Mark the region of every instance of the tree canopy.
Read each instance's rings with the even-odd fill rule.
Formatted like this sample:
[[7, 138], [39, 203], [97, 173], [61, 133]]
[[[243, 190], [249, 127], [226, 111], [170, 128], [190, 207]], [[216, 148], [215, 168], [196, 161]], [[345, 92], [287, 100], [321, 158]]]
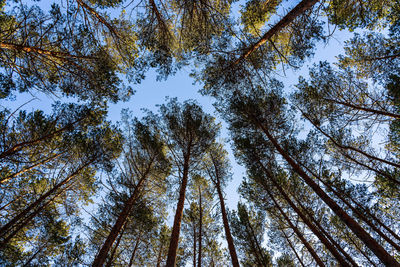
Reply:
[[[309, 266], [400, 266], [400, 3], [396, 0], [319, 1], [231, 0], [64, 0], [58, 1], [0, 0], [0, 266], [7, 266]], [[199, 88], [198, 99], [180, 99], [181, 95], [169, 95], [165, 102], [139, 113], [124, 109], [119, 120], [109, 110], [127, 104], [151, 77], [161, 83], [178, 73], [186, 73]], [[25, 95], [43, 98], [53, 106], [49, 109], [22, 100]], [[206, 109], [199, 103], [200, 96], [213, 104], [214, 110]], [[240, 173], [237, 163], [246, 170]]]

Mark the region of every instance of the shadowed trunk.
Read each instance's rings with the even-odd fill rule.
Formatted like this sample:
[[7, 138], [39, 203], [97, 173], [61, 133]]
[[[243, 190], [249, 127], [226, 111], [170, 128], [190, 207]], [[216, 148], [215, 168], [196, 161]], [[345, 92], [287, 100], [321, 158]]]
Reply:
[[129, 199], [126, 201], [124, 206], [111, 231], [103, 245], [92, 264], [93, 267], [102, 267], [107, 257], [108, 253], [120, 232], [128, 217], [136, 201], [141, 190], [142, 186], [147, 178], [148, 174], [150, 170], [151, 166], [149, 166], [135, 187], [133, 192]]
[[258, 122], [256, 118], [253, 118], [256, 124], [264, 133], [276, 149], [286, 161], [292, 168], [314, 191], [332, 210], [353, 232], [358, 238], [360, 238], [369, 249], [385, 264], [389, 266], [400, 266], [400, 264], [374, 239], [350, 216], [331, 198], [325, 192], [312, 178], [308, 176], [302, 168], [297, 164], [293, 158], [291, 158], [279, 144], [275, 138], [271, 135], [266, 127]]
[[[42, 203], [51, 195], [59, 190], [62, 186], [66, 184], [70, 181], [77, 175], [79, 174], [79, 172], [85, 168], [95, 160], [91, 160], [79, 168], [59, 183], [55, 185], [52, 189], [48, 191], [37, 199], [34, 203], [31, 204], [21, 212], [17, 215], [9, 222], [0, 228], [0, 235], [1, 237], [5, 236], [8, 231], [19, 221], [21, 220], [31, 212], [34, 210]], [[60, 192], [59, 193], [63, 192], [65, 189]]]
[[199, 186], [199, 245], [198, 262], [198, 267], [201, 267], [202, 255], [202, 219], [203, 221], [202, 214], [202, 199], [201, 190]]
[[231, 233], [227, 216], [223, 197], [219, 182], [218, 182], [217, 186], [217, 190], [221, 209], [222, 217], [225, 233], [226, 238], [228, 245], [229, 252], [231, 257], [232, 266], [235, 267], [239, 267], [239, 263], [236, 251]]
[[293, 230], [307, 249], [318, 265], [322, 267], [325, 266], [323, 262], [309, 243], [304, 237], [297, 227], [294, 225], [293, 224], [279, 205], [271, 193], [267, 190], [266, 191], [285, 220]]
[[176, 258], [179, 240], [181, 224], [183, 213], [185, 197], [186, 189], [188, 181], [189, 168], [189, 164], [191, 144], [189, 144], [188, 148], [188, 152], [186, 156], [185, 155], [183, 170], [182, 181], [180, 189], [178, 202], [175, 215], [174, 220], [169, 247], [166, 266], [171, 267], [176, 266]]
[[299, 16], [309, 9], [319, 1], [317, 0], [303, 0], [286, 15], [276, 24], [262, 36], [260, 40], [245, 49], [245, 53], [242, 54], [238, 59], [233, 62], [233, 65], [236, 65], [249, 56], [258, 48], [267, 42], [271, 38], [285, 27], [295, 20]]

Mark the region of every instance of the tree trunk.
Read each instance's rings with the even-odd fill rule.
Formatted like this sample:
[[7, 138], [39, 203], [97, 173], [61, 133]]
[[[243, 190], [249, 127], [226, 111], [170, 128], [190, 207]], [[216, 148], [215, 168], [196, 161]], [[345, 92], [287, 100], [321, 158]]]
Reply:
[[187, 152], [189, 152], [186, 156], [184, 162], [182, 180], [176, 212], [174, 218], [173, 228], [172, 230], [168, 253], [166, 266], [170, 267], [174, 267], [176, 264], [176, 258], [179, 240], [181, 224], [183, 213], [185, 197], [186, 189], [188, 181], [189, 164], [190, 152], [190, 146]]
[[27, 214], [35, 209], [47, 198], [54, 193], [64, 185], [73, 179], [82, 170], [94, 161], [95, 160], [90, 160], [92, 161], [88, 162], [79, 168], [66, 178], [51, 189], [41, 196], [35, 202], [31, 204], [21, 212], [17, 215], [9, 222], [0, 228], [0, 237], [3, 237], [16, 223], [24, 218]]
[[285, 220], [293, 230], [307, 249], [310, 253], [311, 255], [319, 266], [325, 266], [324, 264], [318, 255], [309, 243], [304, 237], [299, 229], [293, 224], [279, 205], [271, 193], [267, 190], [266, 191]]
[[284, 236], [284, 237], [288, 243], [289, 246], [292, 250], [299, 262], [302, 267], [306, 267], [305, 266], [303, 262], [298, 254], [296, 250], [292, 244], [289, 238], [284, 231], [284, 229], [281, 229], [281, 231]]
[[105, 266], [110, 267], [112, 266], [112, 262], [113, 260], [118, 247], [124, 233], [125, 228], [126, 224], [127, 223], [125, 223], [122, 230], [121, 231], [121, 232], [113, 249], [107, 264], [107, 265]]
[[161, 265], [162, 256], [163, 244], [165, 243], [161, 243], [157, 259], [157, 263], [156, 267], [160, 267]]
[[202, 214], [202, 199], [201, 190], [199, 186], [199, 245], [198, 262], [198, 267], [201, 267], [202, 255], [202, 219], [203, 221]]
[[194, 236], [193, 245], [193, 267], [196, 267], [196, 261], [197, 249], [196, 251], [197, 242], [196, 227], [194, 222], [193, 229], [193, 238]]
[[9, 180], [26, 172], [30, 170], [46, 163], [61, 156], [64, 152], [62, 152], [55, 155], [37, 163], [21, 170], [15, 173], [8, 175], [8, 176], [1, 179], [0, 180], [0, 184], [2, 184], [9, 181]]
[[150, 166], [138, 182], [134, 189], [134, 191], [130, 197], [126, 202], [113, 227], [107, 238], [98, 253], [92, 264], [93, 267], [102, 267], [107, 257], [108, 253], [116, 239], [127, 219], [131, 211], [133, 206], [135, 203], [140, 192], [141, 188], [147, 177], [150, 170]]
[[243, 60], [245, 60], [251, 54], [259, 47], [265, 43], [281, 30], [295, 20], [299, 16], [309, 9], [319, 1], [317, 0], [303, 0], [276, 24], [263, 35], [260, 40], [245, 49], [245, 53], [242, 54], [238, 59], [233, 62], [233, 65], [236, 65]]
[[[34, 218], [49, 204], [54, 201], [54, 199], [58, 197], [61, 194], [70, 188], [74, 183], [72, 183], [69, 185], [61, 190], [51, 198], [45, 202], [42, 206], [38, 207], [34, 210], [32, 212], [28, 217], [23, 217], [21, 220], [23, 221], [19, 221], [13, 225], [12, 226], [9, 230], [9, 231], [13, 230], [7, 237], [5, 232], [3, 236], [3, 240], [0, 243], [0, 250], [3, 249], [6, 244], [24, 227]], [[14, 230], [12, 229], [16, 227]]]
[[[128, 267], [130, 267], [134, 264], [133, 263], [136, 253], [138, 247], [140, 242], [140, 237], [141, 239], [140, 235], [138, 235], [133, 251], [131, 255]], [[157, 266], [158, 267], [159, 267], [158, 263]]]
[[[309, 168], [305, 167], [306, 170], [310, 173], [330, 190], [360, 218], [369, 226], [380, 236], [385, 240], [398, 251], [400, 252], [400, 246], [396, 243], [379, 229], [374, 223], [370, 221], [368, 217], [367, 217], [344, 198], [342, 193], [337, 192], [335, 188], [334, 188], [328, 184], [322, 179], [312, 171]], [[366, 209], [364, 208], [351, 197], [349, 197], [355, 204], [367, 213], [369, 217], [374, 218], [376, 222], [389, 232], [392, 236], [399, 240], [400, 240], [400, 239], [397, 234], [393, 232], [390, 228], [385, 225], [377, 218]]]
[[249, 220], [247, 220], [248, 225], [248, 229], [251, 231], [247, 234], [249, 234], [251, 239], [253, 240], [252, 245], [254, 252], [254, 253], [259, 264], [259, 266], [267, 267], [267, 264], [264, 263], [264, 259], [263, 255], [262, 250], [256, 236], [253, 228]]
[[[259, 164], [266, 174], [270, 179], [274, 185], [278, 190], [280, 194], [294, 211], [295, 211], [311, 231], [324, 245], [331, 253], [340, 264], [342, 266], [351, 267], [347, 262], [332, 244], [315, 226], [293, 202], [290, 198], [282, 188], [280, 184], [275, 180], [275, 178], [268, 168], [266, 168], [258, 158]], [[262, 184], [266, 191], [268, 189], [265, 184]]]
[[225, 233], [226, 238], [228, 245], [229, 252], [231, 257], [232, 266], [235, 267], [239, 267], [239, 263], [236, 251], [231, 233], [227, 216], [223, 197], [219, 181], [218, 179], [217, 187], [216, 185], [220, 204], [223, 222]]
[[256, 120], [254, 121], [256, 125], [261, 128], [261, 129], [276, 149], [286, 161], [292, 168], [314, 191], [332, 210], [353, 232], [356, 236], [362, 240], [367, 247], [385, 264], [389, 266], [400, 266], [400, 264], [374, 239], [351, 217], [331, 198], [330, 198], [314, 180], [306, 174], [302, 168], [292, 159], [278, 143], [274, 137], [270, 134], [266, 127], [265, 127]]

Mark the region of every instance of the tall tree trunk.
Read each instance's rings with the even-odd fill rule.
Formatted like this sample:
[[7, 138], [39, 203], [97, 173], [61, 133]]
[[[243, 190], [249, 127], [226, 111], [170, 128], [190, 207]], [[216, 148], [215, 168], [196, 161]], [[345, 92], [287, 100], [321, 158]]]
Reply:
[[346, 234], [347, 237], [354, 246], [355, 246], [356, 250], [360, 252], [368, 261], [369, 262], [372, 264], [370, 265], [375, 267], [377, 266], [372, 260], [364, 251], [363, 249], [358, 246], [354, 240], [350, 236]]
[[243, 60], [244, 60], [254, 52], [258, 48], [264, 44], [285, 27], [295, 20], [299, 16], [309, 9], [319, 1], [317, 0], [303, 0], [286, 15], [276, 24], [263, 35], [260, 40], [245, 49], [245, 52], [237, 59], [233, 63], [233, 65], [236, 65]]
[[398, 251], [400, 252], [400, 246], [393, 240], [381, 231], [369, 218], [373, 218], [376, 222], [389, 232], [392, 236], [399, 240], [400, 240], [399, 236], [372, 214], [368, 210], [363, 207], [356, 201], [350, 196], [348, 196], [360, 209], [365, 211], [368, 215], [368, 217], [363, 214], [360, 210], [356, 208], [344, 198], [343, 193], [337, 192], [338, 191], [325, 181], [318, 175], [308, 168], [304, 167], [307, 171], [330, 190], [360, 218], [373, 230], [386, 241]]
[[43, 203], [44, 204], [36, 208], [36, 210], [32, 210], [28, 217], [24, 217], [13, 225], [12, 226], [9, 230], [9, 231], [13, 230], [10, 234], [6, 235], [8, 233], [4, 233], [3, 239], [0, 243], [0, 250], [3, 249], [6, 244], [24, 227], [43, 210], [46, 206], [52, 202], [61, 194], [70, 188], [74, 183], [72, 183], [66, 187], [50, 198], [50, 199]]
[[196, 267], [196, 261], [197, 249], [196, 251], [197, 241], [196, 229], [196, 225], [194, 222], [193, 231], [193, 238], [194, 236], [193, 245], [193, 267]]
[[118, 247], [123, 236], [125, 229], [127, 221], [126, 223], [125, 221], [125, 223], [118, 238], [116, 243], [109, 258], [108, 262], [106, 266], [107, 267], [111, 267], [112, 265], [113, 260]]
[[161, 266], [162, 256], [162, 252], [164, 243], [161, 243], [157, 259], [157, 263], [156, 267], [160, 267]]
[[216, 185], [221, 209], [222, 217], [225, 233], [226, 238], [228, 245], [229, 252], [231, 257], [232, 266], [235, 267], [239, 267], [239, 263], [236, 251], [231, 233], [229, 224], [226, 212], [224, 200], [222, 193], [220, 184], [218, 179], [218, 181]]
[[0, 184], [6, 183], [7, 182], [11, 179], [16, 177], [17, 176], [21, 175], [26, 172], [30, 170], [46, 163], [52, 160], [57, 158], [63, 154], [64, 154], [64, 151], [53, 156], [39, 162], [35, 164], [23, 169], [19, 171], [9, 175], [1, 179], [0, 180]]
[[[130, 259], [128, 266], [129, 267], [131, 267], [133, 264], [134, 259], [137, 251], [137, 249], [139, 245], [141, 236], [139, 235], [141, 234], [139, 234], [136, 240], [134, 248], [132, 253]], [[159, 265], [156, 266], [159, 267]]]
[[[269, 169], [265, 167], [258, 158], [258, 163], [272, 182], [281, 195], [289, 205], [299, 216], [311, 231], [324, 245], [331, 253], [340, 264], [342, 266], [351, 267], [348, 263], [337, 250], [333, 245], [316, 227], [293, 202], [284, 190], [283, 190], [281, 185], [276, 181], [274, 176]], [[263, 187], [268, 190], [267, 186], [263, 183]]]
[[312, 178], [308, 176], [302, 168], [297, 164], [293, 158], [291, 158], [279, 144], [275, 138], [271, 135], [266, 127], [265, 127], [254, 118], [253, 119], [256, 124], [264, 133], [276, 149], [286, 161], [292, 168], [314, 191], [332, 210], [353, 232], [356, 236], [362, 240], [367, 247], [385, 264], [389, 266], [393, 266], [400, 267], [400, 264], [374, 239], [350, 216], [331, 198], [324, 191]]
[[302, 267], [306, 267], [305, 266], [302, 260], [298, 254], [295, 248], [291, 242], [289, 238], [285, 232], [284, 233], [284, 229], [281, 229], [281, 231], [284, 236], [284, 237], [288, 243], [289, 246], [292, 250], [299, 262]]
[[102, 267], [107, 257], [108, 253], [120, 232], [128, 217], [134, 205], [141, 190], [141, 188], [145, 181], [147, 177], [150, 170], [149, 166], [146, 171], [136, 185], [132, 194], [129, 199], [125, 203], [123, 209], [119, 215], [112, 229], [100, 250], [97, 255], [92, 264], [93, 267]]
[[175, 215], [174, 220], [169, 247], [167, 259], [166, 266], [170, 267], [174, 267], [176, 264], [176, 258], [179, 240], [181, 224], [183, 213], [185, 197], [186, 189], [188, 181], [190, 151], [191, 147], [189, 146], [188, 152], [184, 160], [183, 173], [182, 177], [182, 181], [180, 189], [178, 202]]
[[76, 170], [71, 174], [59, 183], [55, 185], [52, 189], [48, 191], [37, 199], [34, 203], [31, 204], [21, 212], [17, 215], [9, 222], [0, 228], [0, 237], [3, 237], [17, 222], [21, 220], [29, 213], [35, 209], [42, 203], [51, 195], [57, 191], [64, 185], [71, 181], [75, 176], [79, 174], [79, 172], [85, 168], [95, 160], [91, 160]]
[[255, 232], [249, 220], [247, 220], [249, 232], [247, 233], [249, 234], [251, 239], [253, 240], [252, 245], [254, 252], [254, 253], [259, 264], [259, 266], [267, 267], [267, 264], [265, 264], [263, 255], [262, 250], [255, 234]]
[[267, 189], [266, 191], [267, 193], [270, 197], [278, 209], [280, 213], [288, 224], [290, 228], [294, 229], [293, 230], [304, 245], [319, 266], [325, 266], [324, 264], [318, 255], [309, 243], [304, 237], [301, 232], [290, 220], [286, 214], [279, 205], [278, 203], [273, 196]]
[[199, 186], [199, 209], [200, 207], [199, 214], [199, 245], [198, 262], [198, 267], [201, 267], [202, 257], [202, 220], [203, 222], [202, 213], [202, 200], [201, 189]]

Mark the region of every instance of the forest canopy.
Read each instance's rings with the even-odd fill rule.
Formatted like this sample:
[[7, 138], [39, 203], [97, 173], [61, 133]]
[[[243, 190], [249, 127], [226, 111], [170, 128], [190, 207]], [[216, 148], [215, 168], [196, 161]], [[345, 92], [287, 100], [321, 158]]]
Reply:
[[[0, 266], [194, 266], [400, 266], [400, 2], [396, 0], [306, 0], [292, 1], [270, 0], [64, 0], [56, 1], [0, 0]], [[131, 101], [149, 78], [155, 77], [154, 87], [180, 73], [184, 73], [201, 88], [194, 99], [177, 100], [182, 96], [170, 94], [164, 102], [138, 113], [123, 108], [120, 118], [110, 116], [110, 109]], [[22, 95], [43, 96], [52, 107], [50, 111], [23, 101]], [[203, 96], [213, 103], [213, 110], [205, 109], [199, 101]], [[238, 174], [237, 163], [246, 170]], [[232, 181], [241, 185], [232, 191]], [[237, 203], [233, 200], [236, 193], [240, 198]]]

